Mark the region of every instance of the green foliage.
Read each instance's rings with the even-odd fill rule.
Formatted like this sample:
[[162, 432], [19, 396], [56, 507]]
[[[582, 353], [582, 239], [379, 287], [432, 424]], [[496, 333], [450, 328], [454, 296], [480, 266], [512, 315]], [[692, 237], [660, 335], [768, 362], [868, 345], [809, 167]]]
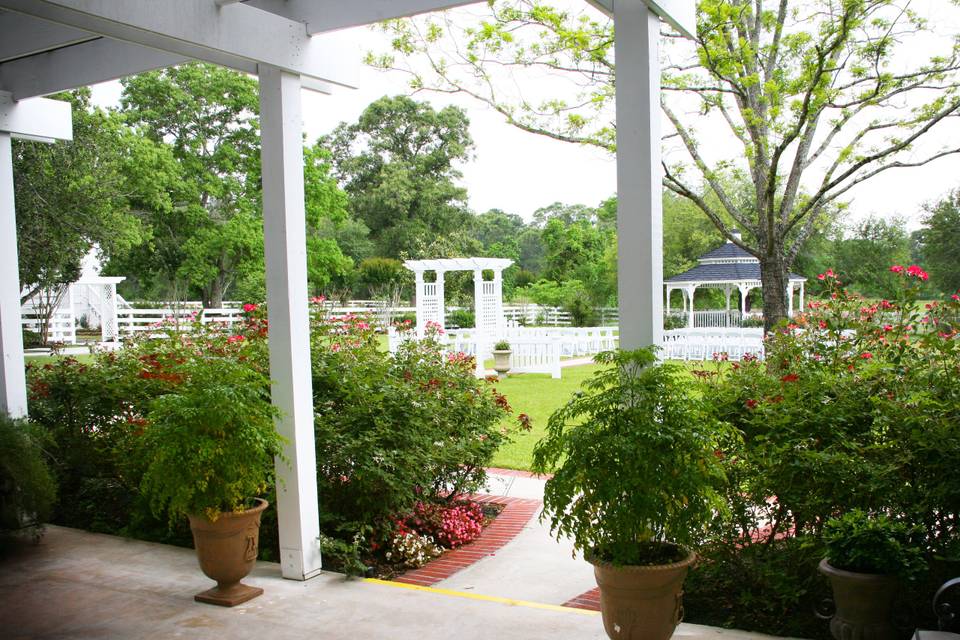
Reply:
[[317, 459], [317, 475], [323, 531], [349, 541], [361, 526], [370, 525], [381, 531], [390, 531], [393, 517], [410, 510], [417, 500], [439, 500], [477, 489], [485, 481], [485, 468], [499, 445], [507, 439], [507, 432], [497, 425], [510, 409], [505, 398], [496, 392], [491, 382], [474, 378], [472, 358], [445, 355], [436, 339], [404, 341], [394, 356], [382, 354], [377, 336], [362, 317], [316, 318], [312, 347]]
[[874, 217], [869, 217], [857, 223], [844, 238], [835, 240], [832, 252], [833, 267], [852, 290], [869, 297], [877, 297], [892, 289], [895, 284], [895, 275], [890, 272], [888, 268], [891, 263], [900, 264], [908, 263], [910, 259], [909, 238], [905, 228], [905, 220], [896, 218], [889, 221]]
[[363, 260], [360, 264], [358, 270], [359, 284], [365, 288], [367, 294], [375, 297], [380, 296], [391, 289], [401, 287], [410, 280], [410, 272], [404, 267], [402, 262], [395, 259], [374, 257]]
[[506, 351], [510, 350], [511, 347], [509, 342], [505, 340], [500, 340], [494, 344], [494, 350]]
[[927, 207], [927, 214], [923, 221], [924, 227], [921, 231], [921, 242], [923, 258], [931, 273], [933, 279], [941, 292], [952, 293], [960, 289], [960, 188], [945, 196], [941, 201]]
[[556, 473], [545, 486], [544, 511], [551, 518], [552, 531], [561, 536], [571, 536], [577, 549], [593, 553], [619, 565], [646, 564], [641, 545], [653, 541], [667, 541], [689, 546], [703, 541], [707, 523], [717, 515], [725, 479], [716, 454], [722, 439], [734, 436], [710, 417], [702, 401], [693, 394], [680, 366], [659, 364], [651, 350], [600, 353], [595, 360], [604, 367], [584, 384], [584, 389], [550, 417], [545, 438], [534, 448], [533, 471]]
[[474, 328], [476, 325], [475, 316], [474, 312], [464, 309], [457, 309], [449, 313], [448, 322], [451, 326], [455, 326], [459, 328]]
[[877, 574], [892, 574], [907, 577], [915, 575], [923, 570], [924, 564], [922, 551], [916, 540], [918, 531], [902, 522], [896, 522], [883, 514], [871, 515], [856, 509], [848, 512], [839, 518], [828, 520], [824, 525], [823, 536], [828, 562], [835, 568], [853, 572]]
[[256, 81], [249, 76], [214, 65], [191, 63], [124, 79], [121, 100], [123, 114], [155, 144], [165, 146], [176, 161], [176, 180], [169, 188], [174, 208], [144, 212], [143, 221], [152, 231], [152, 241], [117, 262], [112, 268], [137, 274], [141, 281], [167, 287], [194, 287], [201, 293], [205, 306], [218, 307], [233, 284], [253, 271], [262, 271], [262, 225], [260, 209], [259, 99]]
[[44, 448], [45, 441], [43, 433], [25, 420], [14, 420], [0, 413], [0, 532], [16, 532], [24, 528], [36, 528], [48, 521], [56, 496], [56, 484], [47, 463]]
[[454, 184], [461, 174], [454, 166], [456, 162], [466, 160], [473, 144], [468, 131], [469, 123], [464, 112], [455, 106], [436, 111], [430, 105], [401, 96], [391, 98], [386, 96], [369, 105], [355, 124], [341, 123], [322, 143], [331, 150], [337, 177], [350, 197], [350, 209], [355, 218], [366, 223], [378, 255], [396, 257], [403, 255], [436, 257], [436, 250], [428, 248], [437, 236], [455, 237], [467, 225], [466, 190]]
[[168, 513], [171, 520], [187, 515], [203, 515], [215, 521], [222, 512], [239, 511], [249, 507], [251, 499], [266, 492], [273, 482], [273, 460], [282, 452], [282, 440], [273, 423], [277, 413], [269, 399], [269, 378], [234, 358], [205, 354], [193, 353], [181, 364], [165, 367], [163, 375], [182, 377], [175, 390], [152, 400], [143, 442], [143, 451], [148, 460], [140, 487], [157, 515]]
[[89, 88], [53, 97], [71, 103], [73, 119], [73, 141], [53, 144], [16, 140], [13, 144], [19, 273], [20, 281], [25, 288], [50, 287], [71, 282], [79, 276], [81, 259], [96, 245], [105, 257], [128, 249], [144, 241], [144, 230], [131, 210], [138, 208], [168, 210], [171, 205], [165, 189], [172, 170], [172, 160], [161, 147], [141, 138], [127, 127], [119, 115], [91, 106]]

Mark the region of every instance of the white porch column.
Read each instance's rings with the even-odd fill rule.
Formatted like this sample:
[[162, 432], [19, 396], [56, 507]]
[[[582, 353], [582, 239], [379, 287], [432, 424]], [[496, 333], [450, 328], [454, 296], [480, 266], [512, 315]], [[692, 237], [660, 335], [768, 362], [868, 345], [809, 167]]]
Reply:
[[435, 270], [436, 280], [436, 291], [438, 310], [438, 323], [442, 329], [445, 329], [445, 292], [444, 285], [445, 271], [441, 270]]
[[799, 291], [799, 305], [801, 312], [804, 312], [806, 307], [805, 306], [804, 297], [805, 283], [801, 280]]
[[666, 290], [665, 309], [664, 313], [669, 316], [671, 309], [671, 301], [670, 299], [673, 289], [667, 285]]
[[276, 461], [279, 529], [282, 575], [287, 579], [304, 580], [321, 572], [319, 526], [310, 352], [302, 145], [301, 82], [297, 76], [261, 64], [259, 69], [260, 93], [264, 232], [269, 333], [270, 368], [273, 401], [282, 414], [277, 420], [278, 431], [288, 440], [283, 450], [287, 461]]
[[659, 18], [650, 11], [643, 0], [617, 0], [613, 6], [616, 33], [615, 56], [617, 63], [616, 109], [617, 131], [618, 261], [619, 336], [621, 348], [630, 349], [662, 343], [663, 322], [662, 207], [661, 144], [659, 104], [660, 80], [658, 41], [660, 28]]
[[5, 412], [15, 418], [27, 415], [27, 402], [20, 308], [20, 285], [19, 281], [11, 138], [10, 133], [0, 132], [0, 413]]
[[742, 318], [746, 313], [746, 305], [747, 297], [749, 293], [749, 288], [743, 285], [739, 285], [738, 288], [740, 292], [741, 299], [740, 301]]

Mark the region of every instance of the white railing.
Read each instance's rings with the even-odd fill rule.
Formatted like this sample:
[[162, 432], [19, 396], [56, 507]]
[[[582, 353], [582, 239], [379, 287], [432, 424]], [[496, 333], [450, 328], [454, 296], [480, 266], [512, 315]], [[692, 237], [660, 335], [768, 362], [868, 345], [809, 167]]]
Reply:
[[714, 354], [726, 354], [729, 360], [738, 361], [748, 354], [762, 359], [764, 355], [763, 328], [698, 328], [693, 329], [680, 329], [665, 331], [663, 338], [663, 349], [659, 355], [666, 360], [678, 360], [701, 361], [713, 359]]
[[[68, 304], [57, 308], [51, 315], [47, 328], [47, 342], [59, 342], [67, 344], [76, 344], [75, 318]], [[37, 334], [41, 333], [42, 323], [42, 316], [34, 307], [26, 306], [21, 309], [21, 321], [22, 327]]]
[[230, 326], [237, 322], [242, 316], [242, 310], [235, 308], [203, 309], [183, 308], [176, 309], [164, 308], [145, 309], [134, 308], [118, 309], [118, 322], [121, 336], [131, 336], [138, 333], [162, 330], [162, 325], [170, 324], [179, 329], [188, 327], [198, 315], [203, 324], [215, 322]]
[[[762, 313], [748, 312], [745, 316], [738, 310], [700, 310], [694, 312], [693, 328], [734, 328], [741, 327], [745, 319], [762, 319]], [[685, 328], [689, 323], [689, 313], [681, 310], [672, 310], [665, 316], [683, 324]]]

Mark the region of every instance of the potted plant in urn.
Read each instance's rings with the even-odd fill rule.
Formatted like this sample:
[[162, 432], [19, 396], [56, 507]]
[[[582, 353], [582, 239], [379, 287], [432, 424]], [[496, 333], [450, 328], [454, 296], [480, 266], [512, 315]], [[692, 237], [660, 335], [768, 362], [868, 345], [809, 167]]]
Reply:
[[201, 569], [218, 585], [195, 596], [197, 601], [231, 607], [260, 595], [263, 590], [240, 583], [253, 567], [258, 553], [260, 516], [269, 504], [260, 497], [273, 482], [275, 456], [280, 456], [283, 440], [273, 425], [277, 413], [269, 398], [269, 378], [246, 363], [230, 358], [191, 354], [163, 374], [177, 382], [171, 391], [152, 401], [143, 435], [146, 467], [140, 488], [156, 514], [167, 513], [170, 519], [188, 516]]
[[719, 492], [725, 480], [716, 452], [723, 437], [734, 437], [731, 428], [711, 418], [699, 397], [691, 393], [688, 376], [678, 365], [658, 364], [652, 348], [633, 351], [612, 351], [599, 354], [594, 360], [602, 367], [567, 404], [550, 416], [545, 437], [534, 448], [533, 471], [555, 474], [545, 485], [544, 512], [555, 535], [572, 537], [574, 546], [594, 567], [601, 598], [601, 608], [605, 630], [613, 639], [667, 640], [682, 617], [682, 584], [695, 556], [692, 548], [704, 535], [705, 526], [723, 505]]
[[512, 352], [510, 344], [505, 340], [496, 341], [492, 352], [494, 357], [494, 369], [498, 374], [498, 376], [502, 379], [510, 369], [510, 359]]
[[853, 510], [840, 517], [825, 522], [822, 536], [826, 549], [826, 556], [819, 564], [819, 571], [830, 580], [834, 596], [835, 612], [830, 619], [831, 635], [838, 640], [853, 638], [861, 640], [895, 640], [903, 635], [893, 624], [891, 615], [893, 604], [901, 579], [913, 577], [925, 567], [921, 548], [915, 541], [918, 530], [882, 515], [870, 515], [860, 510]]

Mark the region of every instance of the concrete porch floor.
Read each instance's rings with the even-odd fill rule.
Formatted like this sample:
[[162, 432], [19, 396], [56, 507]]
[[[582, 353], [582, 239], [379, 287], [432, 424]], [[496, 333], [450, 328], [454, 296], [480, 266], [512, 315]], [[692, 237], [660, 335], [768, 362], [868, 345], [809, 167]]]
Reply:
[[[281, 579], [278, 564], [260, 562], [245, 582], [264, 588], [265, 595], [231, 609], [195, 603], [192, 595], [212, 585], [200, 571], [192, 550], [49, 526], [40, 545], [25, 547], [0, 560], [0, 636], [6, 639], [127, 638], [197, 638], [220, 637], [227, 632], [233, 638], [279, 639], [320, 637], [326, 639], [446, 639], [501, 638], [566, 640], [605, 638], [599, 614], [554, 606], [479, 599], [477, 593], [455, 595], [434, 590], [422, 591], [360, 580], [345, 581], [339, 574], [325, 574], [304, 583]], [[683, 624], [674, 636], [680, 640], [760, 640], [762, 635]]]

